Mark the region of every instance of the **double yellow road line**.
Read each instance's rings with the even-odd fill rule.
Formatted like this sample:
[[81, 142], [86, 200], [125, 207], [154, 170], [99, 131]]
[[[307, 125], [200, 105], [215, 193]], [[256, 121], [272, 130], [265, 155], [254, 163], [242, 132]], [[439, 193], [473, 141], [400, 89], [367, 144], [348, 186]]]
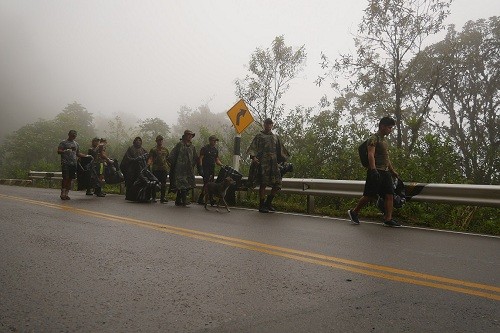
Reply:
[[124, 223], [154, 230], [234, 247], [309, 263], [343, 270], [383, 279], [440, 289], [496, 300], [500, 300], [500, 287], [493, 286], [437, 276], [394, 268], [351, 260], [309, 252], [291, 249], [258, 242], [194, 230], [150, 222], [142, 220], [102, 213], [73, 207], [68, 205], [56, 204], [0, 194], [0, 197], [56, 209], [64, 210], [79, 214], [121, 223]]

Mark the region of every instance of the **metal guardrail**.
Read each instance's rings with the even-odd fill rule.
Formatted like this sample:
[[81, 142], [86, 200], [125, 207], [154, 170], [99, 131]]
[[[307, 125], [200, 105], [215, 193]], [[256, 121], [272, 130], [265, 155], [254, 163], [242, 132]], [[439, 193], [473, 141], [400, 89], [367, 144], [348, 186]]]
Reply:
[[[427, 183], [405, 182], [406, 197], [408, 201], [434, 202], [456, 204], [493, 207], [500, 207], [500, 185], [455, 184], [443, 184]], [[329, 196], [360, 197], [363, 192], [365, 181], [345, 180], [307, 179], [284, 178], [282, 191], [286, 193], [301, 194], [311, 196]], [[313, 209], [314, 199], [308, 198], [308, 210]]]
[[[425, 183], [405, 182], [407, 201], [434, 202], [492, 207], [496, 208], [500, 207], [500, 185], [455, 184], [445, 184]], [[348, 180], [311, 179], [295, 178], [283, 178], [282, 187], [282, 192], [291, 194], [306, 195], [308, 198], [308, 212], [314, 212], [314, 196], [323, 196], [361, 197], [364, 186], [364, 181]], [[29, 171], [29, 177], [33, 182], [33, 186], [36, 179], [57, 180], [62, 179], [61, 172], [51, 172]], [[201, 187], [203, 183], [201, 176], [196, 176], [196, 183], [197, 187]]]
[[62, 172], [54, 172], [36, 171], [32, 171], [30, 170], [28, 174], [28, 178], [32, 181], [32, 186], [35, 186], [37, 180], [48, 180], [50, 185], [52, 185], [52, 181], [58, 180], [62, 180]]

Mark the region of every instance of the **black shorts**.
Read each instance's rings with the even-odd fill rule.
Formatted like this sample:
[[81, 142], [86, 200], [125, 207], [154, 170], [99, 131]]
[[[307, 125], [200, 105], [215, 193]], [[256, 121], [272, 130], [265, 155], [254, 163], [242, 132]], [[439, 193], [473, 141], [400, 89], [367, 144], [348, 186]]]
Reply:
[[158, 179], [161, 184], [165, 184], [167, 180], [168, 174], [169, 173], [165, 170], [155, 170], [154, 172], [153, 170], [153, 175]]
[[77, 165], [73, 165], [63, 164], [61, 166], [62, 174], [62, 178], [65, 179], [76, 179], [77, 167]]
[[378, 170], [379, 175], [378, 179], [372, 175], [368, 169], [364, 189], [363, 196], [374, 197], [378, 195], [382, 197], [388, 194], [394, 194], [393, 180], [390, 171], [384, 171]]

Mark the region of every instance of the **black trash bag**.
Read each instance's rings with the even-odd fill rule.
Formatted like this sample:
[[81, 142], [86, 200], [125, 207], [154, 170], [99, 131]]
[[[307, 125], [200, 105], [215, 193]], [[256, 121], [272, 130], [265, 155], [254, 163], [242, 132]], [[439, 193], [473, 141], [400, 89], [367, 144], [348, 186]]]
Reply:
[[92, 184], [94, 180], [95, 176], [95, 171], [93, 167], [93, 158], [91, 156], [83, 157], [79, 158], [77, 166], [77, 191], [85, 190], [89, 188], [93, 187]]
[[[407, 200], [405, 186], [403, 181], [399, 178], [395, 178], [394, 180], [393, 178], [394, 193], [393, 200], [393, 207], [398, 209], [402, 207], [403, 207]], [[385, 214], [385, 200], [380, 195], [377, 200], [377, 206], [382, 213]]]
[[286, 173], [291, 172], [293, 172], [294, 168], [293, 169], [293, 164], [289, 162], [282, 162], [278, 164], [279, 169], [281, 177], [283, 177]]
[[261, 166], [259, 165], [261, 164], [251, 163], [250, 165], [248, 178], [245, 184], [244, 184], [246, 188], [251, 189], [255, 188], [257, 185], [257, 179], [259, 175]]
[[241, 173], [230, 166], [226, 165], [225, 165], [221, 167], [216, 180], [215, 182], [218, 183], [223, 182], [224, 178], [231, 177], [235, 182], [234, 188], [235, 187], [241, 187], [241, 183], [243, 175]]
[[131, 200], [139, 202], [147, 202], [151, 201], [153, 193], [161, 189], [161, 185], [159, 181], [148, 168], [146, 165], [140, 172], [137, 178], [133, 184], [131, 189]]
[[113, 163], [106, 165], [105, 169], [104, 170], [104, 176], [106, 184], [116, 184], [120, 183], [124, 181], [124, 177], [122, 172], [121, 172], [118, 160], [114, 159]]

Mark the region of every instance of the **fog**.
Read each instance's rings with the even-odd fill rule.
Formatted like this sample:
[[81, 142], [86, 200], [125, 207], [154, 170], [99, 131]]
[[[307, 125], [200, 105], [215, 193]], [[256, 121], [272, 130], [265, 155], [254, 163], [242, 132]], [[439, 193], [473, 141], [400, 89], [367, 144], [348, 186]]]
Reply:
[[[282, 0], [264, 1], [259, 0], [167, 1], [82, 0], [78, 1], [54, 0], [0, 0], [0, 137], [40, 118], [51, 119], [70, 103], [78, 102], [94, 115], [110, 117], [118, 113], [134, 114], [140, 119], [158, 117], [170, 124], [176, 124], [177, 113], [182, 105], [194, 108], [207, 104], [213, 113], [226, 112], [236, 101], [234, 80], [246, 76], [249, 57], [257, 47], [268, 48], [275, 36], [284, 35], [286, 45], [298, 47], [305, 44], [308, 57], [305, 69], [294, 82], [284, 101], [289, 110], [298, 105], [314, 108], [323, 94], [332, 94], [327, 85], [319, 88], [313, 82], [321, 72], [319, 65], [322, 50], [330, 57], [353, 50], [352, 34], [356, 31], [368, 0]], [[451, 7], [452, 13], [445, 24], [456, 24], [459, 31], [465, 22], [500, 14], [499, 0], [456, 0]]]

